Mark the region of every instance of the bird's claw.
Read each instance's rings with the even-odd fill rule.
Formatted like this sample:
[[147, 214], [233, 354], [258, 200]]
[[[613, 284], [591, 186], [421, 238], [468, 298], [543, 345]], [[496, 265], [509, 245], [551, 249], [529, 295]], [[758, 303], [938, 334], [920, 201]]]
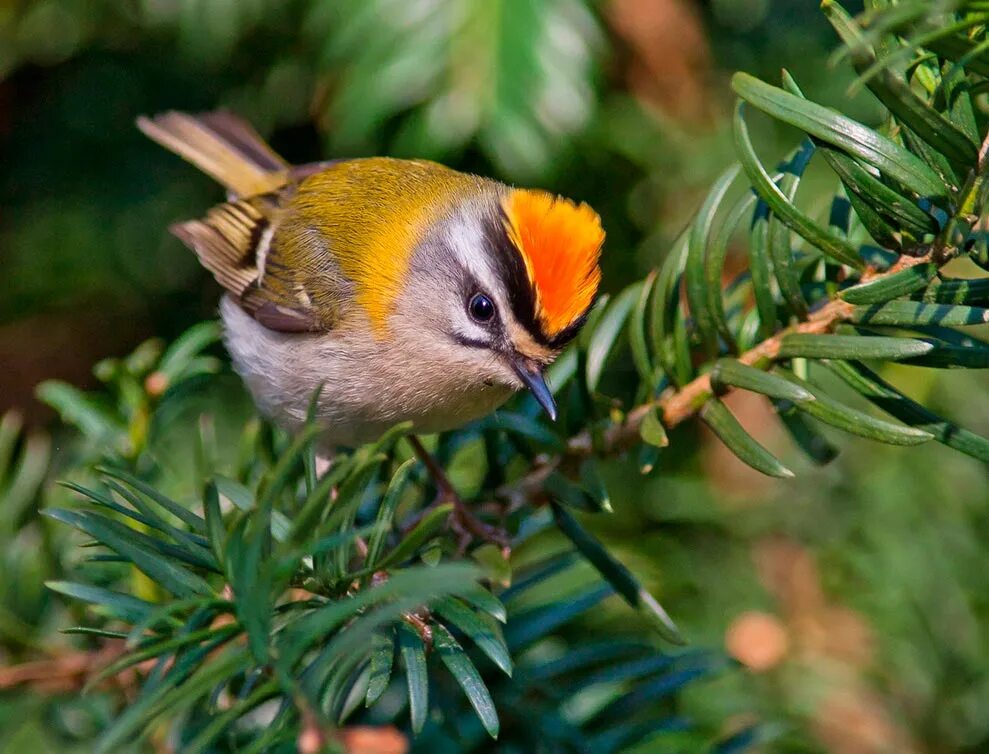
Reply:
[[455, 500], [453, 509], [450, 514], [449, 523], [450, 529], [458, 536], [458, 549], [461, 554], [465, 552], [472, 542], [476, 540], [496, 545], [500, 550], [503, 556], [507, 560], [511, 552], [510, 538], [506, 530], [502, 527], [487, 524], [472, 513], [462, 501]]

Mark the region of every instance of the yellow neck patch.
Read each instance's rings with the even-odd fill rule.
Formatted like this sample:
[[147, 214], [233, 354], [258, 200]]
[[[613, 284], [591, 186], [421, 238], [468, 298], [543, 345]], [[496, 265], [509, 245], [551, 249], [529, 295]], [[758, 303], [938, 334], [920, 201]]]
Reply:
[[546, 336], [553, 338], [575, 322], [590, 307], [600, 282], [601, 272], [598, 263], [605, 236], [598, 214], [585, 203], [577, 204], [567, 199], [539, 190], [515, 189], [503, 199], [507, 235], [522, 256], [535, 297], [536, 316]]

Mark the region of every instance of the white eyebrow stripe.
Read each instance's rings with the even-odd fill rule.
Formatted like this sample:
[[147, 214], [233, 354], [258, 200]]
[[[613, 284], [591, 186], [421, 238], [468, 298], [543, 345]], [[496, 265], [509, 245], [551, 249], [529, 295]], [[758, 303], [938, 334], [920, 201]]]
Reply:
[[484, 235], [479, 223], [476, 218], [468, 217], [461, 217], [459, 222], [451, 222], [447, 229], [447, 240], [456, 258], [465, 270], [475, 278], [485, 289], [489, 293], [493, 295], [501, 292], [501, 284], [487, 259], [484, 249], [480, 247]]
[[524, 329], [516, 320], [512, 311], [504, 282], [499, 275], [489, 253], [483, 246], [485, 235], [483, 221], [477, 214], [464, 212], [455, 216], [446, 226], [446, 240], [456, 259], [467, 272], [477, 281], [483, 292], [492, 298], [507, 333], [517, 332]]

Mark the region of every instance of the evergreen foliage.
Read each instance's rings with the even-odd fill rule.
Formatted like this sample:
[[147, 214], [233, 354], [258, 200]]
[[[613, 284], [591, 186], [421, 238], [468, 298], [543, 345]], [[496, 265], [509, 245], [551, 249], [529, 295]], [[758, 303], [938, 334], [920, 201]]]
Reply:
[[[193, 469], [177, 482], [165, 456], [174, 425], [186, 426], [197, 393], [219, 370], [216, 323], [197, 325], [166, 348], [149, 342], [125, 359], [97, 365], [107, 389], [89, 395], [62, 383], [44, 383], [38, 394], [84, 437], [84, 469], [66, 483], [80, 502], [44, 511], [49, 518], [85, 533], [88, 555], [70, 577], [49, 582], [50, 589], [88, 606], [75, 629], [96, 645], [103, 638], [124, 639], [126, 649], [88, 683], [92, 687], [139, 667], [135, 693], [120, 710], [92, 709], [98, 752], [114, 752], [166, 724], [172, 747], [183, 752], [334, 750], [344, 726], [394, 724], [413, 733], [417, 749], [429, 752], [498, 750], [616, 752], [691, 724], [677, 713], [676, 695], [695, 679], [730, 670], [721, 653], [677, 646], [684, 641], [670, 617], [621, 562], [583, 524], [584, 514], [607, 515], [611, 504], [598, 464], [617, 454], [633, 453], [643, 474], [652, 473], [674, 427], [697, 417], [744, 463], [771, 477], [793, 472], [753, 438], [720, 398], [737, 389], [769, 397], [786, 431], [815, 463], [829, 463], [837, 452], [820, 432], [820, 424], [891, 445], [943, 444], [981, 461], [989, 461], [989, 440], [910, 398], [877, 374], [876, 365], [893, 361], [915, 369], [988, 367], [989, 343], [964, 328], [989, 322], [989, 285], [961, 274], [989, 267], [989, 239], [984, 228], [989, 120], [975, 100], [989, 91], [989, 4], [981, 0], [935, 3], [874, 1], [858, 19], [827, 0], [822, 5], [866, 87], [890, 113], [880, 128], [870, 128], [807, 97], [786, 71], [777, 86], [740, 73], [731, 82], [738, 99], [733, 126], [738, 163], [724, 171], [661, 266], [613, 297], [602, 296], [577, 342], [552, 367], [549, 378], [561, 408], [558, 423], [544, 424], [532, 399], [522, 395], [498, 414], [436, 439], [430, 446], [464, 498], [512, 535], [511, 567], [491, 545], [462, 539], [448, 525], [451, 501], [411, 454], [402, 425], [369, 446], [340, 454], [320, 477], [312, 443], [315, 426], [291, 438], [251, 416], [234, 440], [201, 421], [194, 436]], [[0, 539], [13, 537], [40, 485], [48, 455], [14, 451], [18, 429], [10, 417], [0, 425]], [[614, 594], [657, 636], [611, 637], [569, 627]], [[748, 134], [756, 110], [801, 132], [800, 142], [780, 165], [767, 168]], [[834, 190], [828, 207], [804, 206], [798, 194], [806, 169], [816, 161], [829, 168]], [[725, 274], [726, 249], [739, 234], [747, 237], [747, 266], [735, 276]], [[718, 743], [721, 752], [738, 751], [772, 734], [756, 725]], [[635, 390], [613, 390], [607, 376], [623, 358], [637, 373]], [[403, 139], [426, 127], [441, 99], [409, 119]], [[510, 162], [525, 157], [481, 134], [481, 142]], [[553, 585], [576, 572], [582, 586], [562, 596]], [[377, 114], [346, 111], [354, 119], [341, 138]], [[542, 535], [554, 526], [564, 536], [547, 550]], [[0, 610], [0, 634], [18, 634]], [[358, 65], [375, 65], [370, 49]]]

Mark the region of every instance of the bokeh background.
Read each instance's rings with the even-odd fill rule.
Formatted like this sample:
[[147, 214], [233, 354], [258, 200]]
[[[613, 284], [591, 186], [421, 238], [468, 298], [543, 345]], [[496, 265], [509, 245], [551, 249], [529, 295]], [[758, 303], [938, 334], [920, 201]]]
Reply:
[[[660, 262], [714, 176], [732, 159], [728, 75], [739, 68], [774, 81], [786, 66], [812, 97], [874, 124], [882, 112], [866, 93], [849, 100], [850, 69], [828, 62], [837, 40], [811, 0], [0, 0], [0, 413], [15, 408], [39, 432], [52, 426], [54, 415], [33, 397], [38, 381], [53, 378], [93, 387], [93, 364], [154, 336], [167, 339], [215, 313], [218, 288], [165, 228], [221, 199], [221, 191], [193, 169], [146, 141], [132, 125], [137, 114], [227, 107], [247, 117], [292, 161], [371, 154], [428, 157], [514, 183], [546, 187], [591, 203], [608, 229], [604, 285], [615, 292]], [[759, 477], [693, 426], [677, 430], [656, 474], [642, 479], [621, 461], [608, 468], [616, 515], [592, 521], [597, 532], [654, 590], [694, 643], [727, 648], [742, 667], [689, 689], [683, 711], [714, 736], [760, 720], [779, 727], [773, 752], [976, 752], [989, 750], [989, 488], [984, 466], [936, 444], [904, 450], [836, 437], [842, 455], [829, 467], [813, 468], [778, 432], [762, 399], [740, 396], [731, 404], [747, 427], [799, 474], [789, 483]], [[38, 587], [47, 567], [39, 540], [29, 539], [10, 564], [0, 619], [0, 667], [30, 653], [26, 626], [58, 627], [61, 618]], [[925, 373], [893, 376], [913, 395], [984, 433], [989, 431], [989, 380], [977, 375]], [[71, 728], [74, 718], [21, 691], [0, 671], [0, 751], [49, 751], [48, 725]], [[795, 145], [796, 134], [764, 122], [759, 144], [767, 162]], [[807, 203], [830, 188], [823, 170], [801, 184]], [[621, 630], [619, 608], [593, 619]]]

